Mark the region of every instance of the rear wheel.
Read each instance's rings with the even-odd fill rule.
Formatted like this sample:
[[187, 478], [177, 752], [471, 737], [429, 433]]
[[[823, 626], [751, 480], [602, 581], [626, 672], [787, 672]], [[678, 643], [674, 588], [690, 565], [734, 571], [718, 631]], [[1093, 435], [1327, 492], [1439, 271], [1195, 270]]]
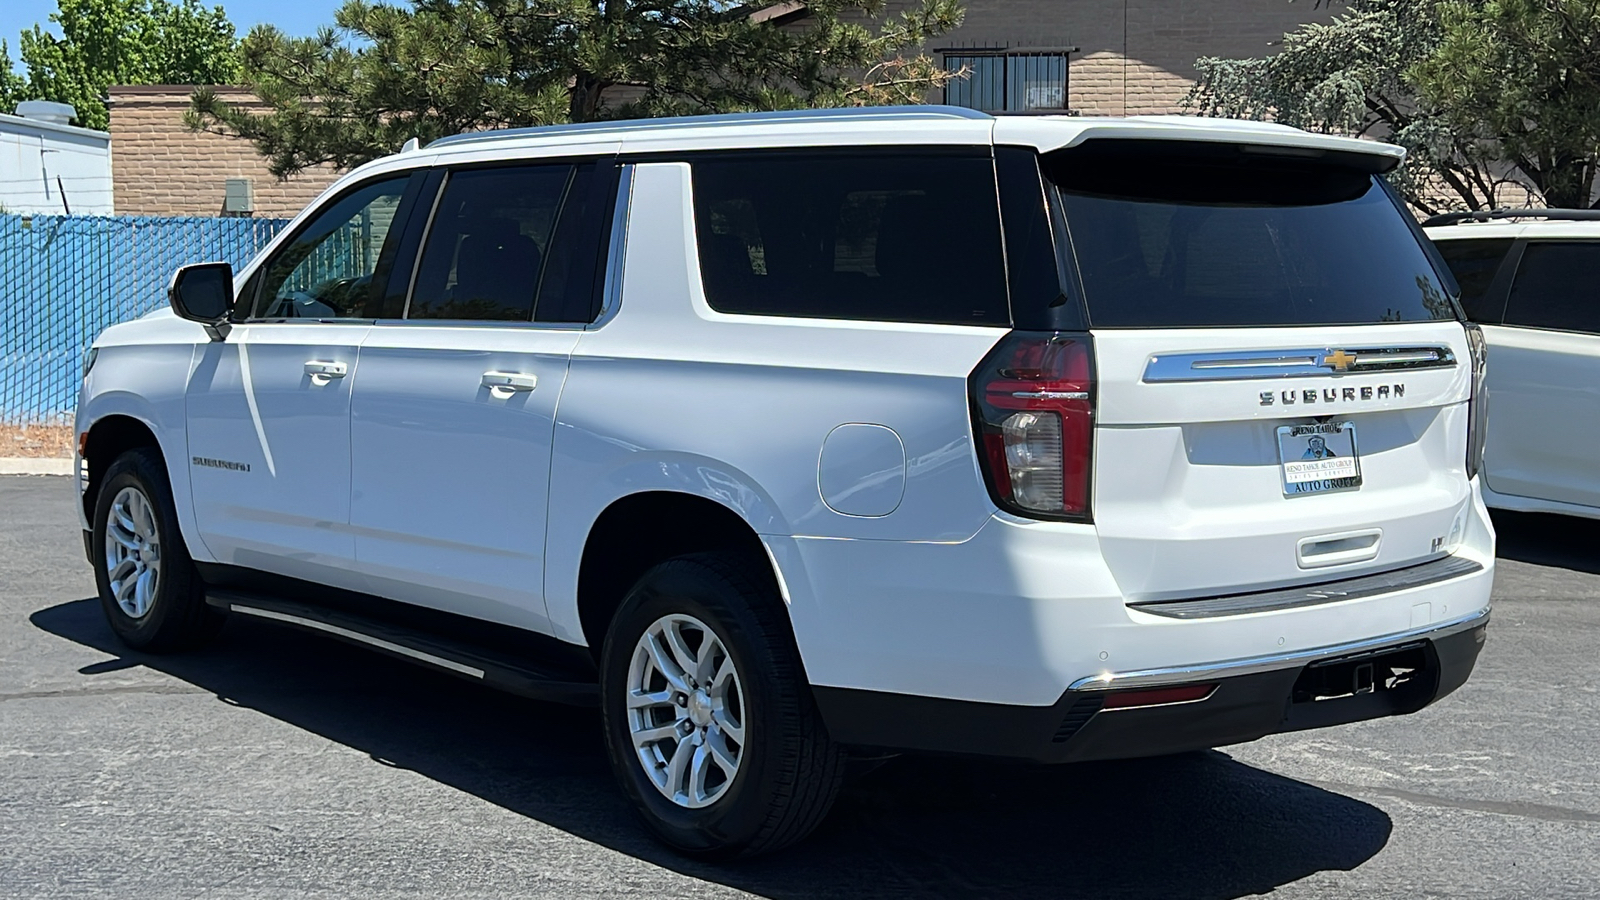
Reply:
[[639, 580], [611, 624], [602, 653], [602, 709], [609, 755], [619, 781], [648, 826], [659, 838], [680, 851], [705, 856], [747, 856], [775, 850], [803, 838], [821, 822], [837, 795], [844, 770], [842, 753], [829, 739], [816, 712], [780, 599], [764, 574], [732, 557], [699, 553], [659, 564]]
[[113, 630], [130, 647], [151, 652], [175, 651], [197, 646], [215, 634], [223, 615], [206, 607], [203, 585], [194, 568], [178, 526], [167, 475], [159, 455], [150, 448], [139, 448], [123, 452], [106, 470], [96, 498], [93, 539], [95, 576], [102, 607]]

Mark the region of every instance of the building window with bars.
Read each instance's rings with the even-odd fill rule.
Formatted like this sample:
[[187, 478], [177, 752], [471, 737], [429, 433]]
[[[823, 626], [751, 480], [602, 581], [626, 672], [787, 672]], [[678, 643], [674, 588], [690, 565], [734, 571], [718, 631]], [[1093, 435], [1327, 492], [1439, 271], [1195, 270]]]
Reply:
[[967, 71], [967, 76], [954, 78], [945, 87], [945, 100], [947, 104], [987, 111], [1065, 110], [1067, 101], [1068, 65], [1067, 54], [1063, 52], [1037, 53], [959, 53], [947, 52], [944, 57], [945, 69], [951, 72]]

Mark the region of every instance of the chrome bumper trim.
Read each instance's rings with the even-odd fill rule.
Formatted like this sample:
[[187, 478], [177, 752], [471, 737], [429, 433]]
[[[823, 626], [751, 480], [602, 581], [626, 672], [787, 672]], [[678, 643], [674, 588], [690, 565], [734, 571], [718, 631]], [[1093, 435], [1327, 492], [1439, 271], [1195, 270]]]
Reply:
[[1389, 644], [1399, 644], [1418, 639], [1439, 639], [1487, 625], [1492, 610], [1486, 609], [1439, 624], [1362, 640], [1298, 651], [1217, 662], [1122, 672], [1110, 672], [1078, 679], [1069, 685], [1068, 692], [1150, 687], [1184, 683], [1210, 678], [1226, 678], [1300, 667], [1309, 663], [1379, 648]]

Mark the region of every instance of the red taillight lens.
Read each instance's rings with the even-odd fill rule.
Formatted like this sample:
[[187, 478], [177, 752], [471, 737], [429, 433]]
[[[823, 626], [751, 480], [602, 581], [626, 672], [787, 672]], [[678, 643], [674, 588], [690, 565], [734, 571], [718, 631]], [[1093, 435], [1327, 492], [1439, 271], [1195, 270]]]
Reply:
[[1094, 398], [1092, 341], [1088, 335], [1014, 332], [1001, 341], [971, 376], [972, 398], [985, 476], [997, 504], [1011, 511], [1032, 517], [1087, 519], [1089, 510]]

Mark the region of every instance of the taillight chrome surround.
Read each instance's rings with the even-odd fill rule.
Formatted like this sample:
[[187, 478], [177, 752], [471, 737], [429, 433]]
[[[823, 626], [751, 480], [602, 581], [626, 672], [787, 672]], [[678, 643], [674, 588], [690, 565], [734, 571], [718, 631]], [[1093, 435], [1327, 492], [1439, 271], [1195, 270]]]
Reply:
[[1012, 332], [999, 342], [971, 374], [969, 385], [979, 460], [991, 497], [1001, 509], [1026, 517], [1085, 522], [1091, 519], [1092, 471], [1095, 396], [1093, 342], [1089, 334], [1052, 332]]
[[1471, 396], [1469, 402], [1466, 463], [1466, 471], [1469, 479], [1477, 476], [1482, 466], [1487, 429], [1488, 395], [1486, 387], [1487, 343], [1480, 327], [1476, 324], [1467, 323], [1465, 327], [1471, 361]]

